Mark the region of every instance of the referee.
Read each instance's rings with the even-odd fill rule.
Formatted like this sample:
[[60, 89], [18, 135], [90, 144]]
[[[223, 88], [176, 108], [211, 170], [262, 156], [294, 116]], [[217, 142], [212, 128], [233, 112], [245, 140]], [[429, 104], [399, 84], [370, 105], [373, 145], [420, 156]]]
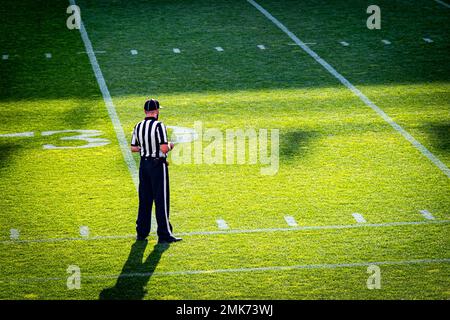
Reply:
[[172, 227], [169, 221], [169, 178], [166, 158], [168, 153], [173, 147], [173, 143], [169, 143], [167, 137], [167, 132], [164, 124], [158, 120], [160, 106], [158, 101], [154, 99], [146, 100], [144, 105], [145, 119], [135, 125], [132, 136], [131, 147], [131, 152], [140, 152], [141, 158], [139, 172], [139, 206], [136, 224], [137, 240], [145, 240], [149, 233], [151, 228], [151, 215], [153, 202], [155, 202], [156, 212], [158, 243], [170, 243], [182, 240], [181, 238], [176, 238], [172, 232]]

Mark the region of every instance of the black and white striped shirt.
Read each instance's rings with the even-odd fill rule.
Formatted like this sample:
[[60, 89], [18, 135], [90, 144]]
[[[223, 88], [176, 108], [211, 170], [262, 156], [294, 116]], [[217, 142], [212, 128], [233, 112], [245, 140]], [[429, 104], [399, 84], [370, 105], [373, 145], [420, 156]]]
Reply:
[[141, 157], [166, 157], [166, 155], [160, 151], [160, 145], [164, 144], [168, 144], [167, 133], [166, 127], [163, 123], [158, 121], [153, 117], [147, 117], [143, 120], [135, 125], [132, 136], [131, 145], [140, 147], [140, 153]]

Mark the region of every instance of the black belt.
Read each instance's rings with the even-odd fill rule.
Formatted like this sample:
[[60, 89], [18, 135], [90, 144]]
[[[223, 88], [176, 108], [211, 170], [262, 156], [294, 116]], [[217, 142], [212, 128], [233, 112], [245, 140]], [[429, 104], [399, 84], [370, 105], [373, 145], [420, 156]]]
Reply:
[[150, 157], [142, 156], [141, 155], [141, 160], [153, 160], [166, 161], [166, 158], [164, 157], [154, 157], [148, 156]]

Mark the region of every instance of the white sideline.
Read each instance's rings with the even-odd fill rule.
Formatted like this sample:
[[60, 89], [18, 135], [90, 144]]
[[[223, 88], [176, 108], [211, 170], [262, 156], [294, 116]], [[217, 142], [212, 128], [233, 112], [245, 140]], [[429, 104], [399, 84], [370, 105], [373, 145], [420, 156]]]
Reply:
[[450, 5], [440, 0], [436, 0], [434, 1], [448, 8], [450, 8]]
[[373, 110], [390, 125], [394, 129], [397, 131], [417, 149], [433, 163], [450, 179], [450, 169], [433, 154], [429, 150], [398, 124], [381, 109], [376, 105], [358, 89], [339, 73], [328, 63], [312, 50], [294, 34], [290, 31], [279, 21], [275, 18], [266, 10], [253, 0], [246, 0], [287, 35], [300, 47], [331, 74], [363, 101], [368, 106]]
[[[164, 276], [193, 275], [207, 274], [228, 273], [255, 272], [278, 271], [304, 270], [319, 269], [355, 268], [356, 267], [367, 267], [371, 265], [385, 266], [394, 265], [434, 264], [446, 263], [450, 263], [450, 258], [443, 258], [441, 259], [420, 259], [410, 260], [388, 261], [361, 262], [347, 263], [321, 264], [307, 264], [301, 265], [279, 266], [258, 267], [238, 268], [203, 270], [164, 271], [160, 271], [143, 273], [127, 273], [111, 275], [83, 275], [83, 279], [111, 279], [137, 277]], [[7, 279], [0, 279], [3, 282], [36, 282], [59, 281], [67, 281], [67, 277], [42, 277], [40, 278], [29, 278]]]
[[[212, 231], [199, 231], [176, 233], [179, 236], [199, 236], [222, 235], [235, 234], [258, 233], [280, 232], [303, 231], [328, 230], [334, 230], [360, 228], [398, 227], [403, 226], [419, 225], [444, 224], [450, 223], [450, 220], [425, 220], [423, 221], [389, 222], [387, 223], [361, 223], [344, 225], [312, 226], [305, 226], [278, 228], [244, 229], [232, 229]], [[8, 240], [0, 241], [0, 244], [10, 244], [33, 243], [45, 243], [69, 241], [81, 241], [104, 240], [131, 239], [135, 238], [137, 236], [131, 234], [127, 235], [96, 236], [90, 237], [72, 237], [58, 238], [36, 239]]]

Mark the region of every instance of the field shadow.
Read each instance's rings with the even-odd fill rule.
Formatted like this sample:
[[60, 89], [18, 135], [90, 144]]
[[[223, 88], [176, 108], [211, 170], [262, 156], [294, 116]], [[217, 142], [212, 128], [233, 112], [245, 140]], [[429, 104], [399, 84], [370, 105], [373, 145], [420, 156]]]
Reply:
[[440, 124], [432, 123], [428, 123], [423, 126], [426, 132], [430, 135], [431, 139], [431, 144], [435, 147], [446, 153], [450, 153], [450, 123], [438, 123]]
[[9, 165], [10, 163], [9, 159], [10, 160], [13, 152], [17, 152], [17, 146], [11, 143], [5, 144], [7, 143], [1, 143], [0, 146], [0, 168], [3, 168]]
[[92, 101], [80, 99], [77, 104], [73, 106], [67, 111], [62, 114], [60, 118], [61, 122], [68, 128], [84, 128], [88, 127], [91, 123], [95, 123], [102, 114], [99, 114], [97, 110], [92, 107]]
[[302, 157], [306, 155], [311, 152], [311, 147], [312, 141], [317, 139], [319, 137], [319, 133], [314, 131], [294, 130], [293, 130], [282, 133], [280, 136], [280, 156], [282, 160], [291, 160], [297, 157]]
[[21, 156], [24, 151], [26, 151], [29, 146], [22, 142], [6, 142], [0, 141], [0, 176], [7, 172], [7, 168], [9, 167], [13, 168], [16, 162], [21, 159]]
[[142, 300], [148, 291], [145, 288], [158, 264], [162, 256], [163, 252], [169, 248], [169, 244], [156, 244], [146, 260], [143, 262], [143, 256], [148, 243], [147, 241], [136, 241], [132, 246], [127, 260], [120, 274], [114, 287], [103, 289], [99, 296], [99, 300]]
[[[109, 89], [113, 97], [153, 95], [256, 90], [296, 89], [330, 87], [345, 88], [309, 57], [305, 61], [304, 52], [299, 48], [288, 46], [292, 42], [284, 33], [256, 31], [263, 22], [268, 31], [275, 28], [252, 7], [240, 1], [234, 1], [243, 11], [225, 1], [214, 2], [213, 10], [206, 5], [209, 1], [163, 1], [121, 0], [117, 1], [80, 1], [84, 11], [83, 19], [95, 50], [104, 52], [97, 56]], [[38, 99], [61, 99], [74, 97], [102, 99], [78, 31], [69, 31], [61, 21], [61, 12], [66, 9], [66, 4], [44, 5], [45, 1], [4, 1], [3, 33], [0, 42], [3, 52], [11, 56], [0, 64], [0, 101], [14, 101]], [[405, 35], [419, 39], [409, 42], [407, 38], [386, 48], [373, 33], [369, 36], [366, 28], [355, 28], [352, 38], [360, 44], [346, 51], [337, 43], [341, 28], [348, 28], [350, 22], [342, 11], [353, 12], [354, 6], [349, 4], [338, 10], [338, 4], [317, 7], [313, 0], [305, 1], [302, 6], [305, 10], [298, 27], [314, 34], [320, 28], [321, 41], [313, 49], [356, 85], [389, 85], [419, 83], [448, 82], [450, 66], [447, 62], [448, 50], [445, 38], [430, 45], [425, 44], [418, 34], [423, 30], [438, 30], [448, 20], [444, 12], [436, 11], [431, 20], [425, 15], [412, 26], [407, 15], [395, 20], [401, 27], [411, 27]], [[265, 34], [275, 43], [265, 51], [258, 50], [252, 41]], [[167, 54], [174, 43], [185, 44], [182, 55]], [[223, 54], [217, 54], [209, 44], [218, 42], [228, 46]], [[132, 58], [128, 51], [135, 42], [139, 44], [139, 55]], [[351, 23], [360, 24], [362, 16], [352, 15]], [[44, 52], [54, 52], [51, 60], [44, 57]], [[151, 11], [160, 13], [147, 18], [146, 13]], [[141, 42], [143, 34], [148, 35], [147, 43]], [[288, 5], [294, 9], [299, 7], [294, 2]], [[399, 9], [393, 4], [391, 15]], [[111, 33], [111, 22], [116, 27]], [[320, 23], [328, 19], [330, 23]]]

